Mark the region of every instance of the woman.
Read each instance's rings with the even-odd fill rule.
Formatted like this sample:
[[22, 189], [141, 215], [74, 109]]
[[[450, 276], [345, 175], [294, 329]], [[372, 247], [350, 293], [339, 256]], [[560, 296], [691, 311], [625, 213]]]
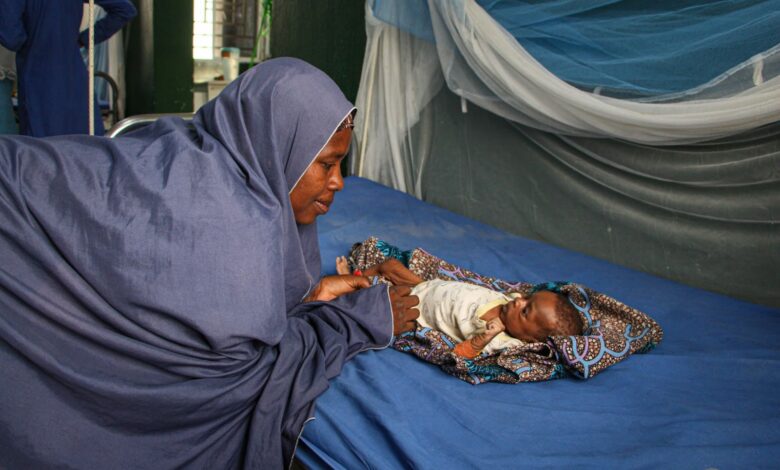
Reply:
[[74, 136], [43, 139], [24, 137], [0, 138], [0, 375], [0, 466], [19, 468], [65, 465], [81, 468], [233, 468], [277, 468], [288, 465], [304, 423], [313, 415], [313, 402], [350, 357], [366, 349], [386, 347], [394, 333], [413, 327], [415, 299], [405, 291], [388, 293], [385, 287], [369, 287], [353, 276], [319, 278], [320, 266], [315, 219], [326, 212], [342, 182], [337, 163], [347, 152], [353, 108], [329, 77], [300, 60], [278, 59], [253, 67], [198, 112], [192, 130], [179, 120], [167, 119], [115, 140]]

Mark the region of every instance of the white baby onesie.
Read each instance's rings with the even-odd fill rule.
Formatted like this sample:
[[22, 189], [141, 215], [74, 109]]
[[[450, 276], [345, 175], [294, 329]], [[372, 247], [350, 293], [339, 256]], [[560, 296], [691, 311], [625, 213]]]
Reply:
[[[462, 341], [475, 334], [483, 333], [486, 328], [486, 322], [479, 317], [492, 308], [509, 302], [519, 294], [506, 295], [484, 287], [457, 281], [448, 281], [436, 279], [423, 282], [413, 288], [411, 294], [418, 296], [420, 315], [417, 321], [422, 326], [431, 328], [445, 333], [458, 341]], [[483, 351], [488, 354], [524, 343], [502, 332], [490, 341]]]

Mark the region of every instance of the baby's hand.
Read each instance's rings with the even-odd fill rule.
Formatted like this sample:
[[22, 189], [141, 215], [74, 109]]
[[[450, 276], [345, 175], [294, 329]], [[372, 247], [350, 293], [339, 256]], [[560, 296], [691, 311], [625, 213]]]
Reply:
[[352, 274], [350, 271], [348, 262], [346, 256], [341, 256], [336, 258], [336, 270], [338, 274], [343, 275], [347, 275]]
[[469, 340], [475, 350], [480, 350], [487, 346], [489, 342], [505, 329], [504, 323], [497, 317], [486, 322], [486, 328], [485, 332], [473, 336]]
[[486, 326], [486, 330], [485, 332], [491, 339], [496, 336], [500, 333], [505, 330], [505, 326], [499, 317], [495, 317], [487, 322]]

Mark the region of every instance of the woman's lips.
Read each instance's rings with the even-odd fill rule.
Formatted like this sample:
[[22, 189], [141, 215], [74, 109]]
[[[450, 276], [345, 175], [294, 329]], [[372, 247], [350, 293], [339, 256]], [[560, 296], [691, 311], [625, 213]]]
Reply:
[[320, 214], [324, 214], [328, 212], [330, 203], [326, 203], [319, 201], [315, 201], [314, 204]]

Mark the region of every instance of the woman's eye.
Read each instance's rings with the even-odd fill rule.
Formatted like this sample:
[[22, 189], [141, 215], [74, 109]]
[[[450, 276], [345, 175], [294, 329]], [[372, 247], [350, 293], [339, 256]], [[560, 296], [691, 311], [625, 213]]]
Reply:
[[334, 165], [335, 164], [326, 163], [322, 163], [323, 166], [326, 171], [329, 171]]

